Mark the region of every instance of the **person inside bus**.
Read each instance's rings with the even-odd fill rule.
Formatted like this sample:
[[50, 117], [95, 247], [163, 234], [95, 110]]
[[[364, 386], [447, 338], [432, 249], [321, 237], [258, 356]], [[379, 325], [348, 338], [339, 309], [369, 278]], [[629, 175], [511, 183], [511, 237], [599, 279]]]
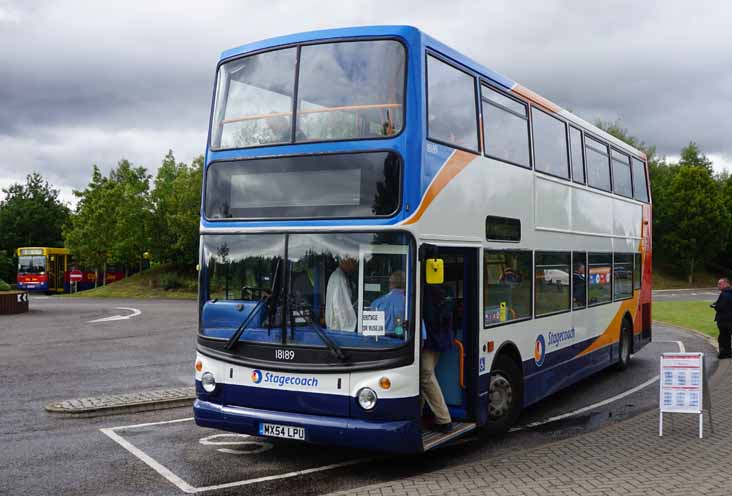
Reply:
[[421, 368], [420, 381], [422, 410], [426, 402], [436, 418], [430, 428], [436, 431], [446, 433], [452, 430], [452, 420], [437, 378], [435, 374], [435, 368], [439, 360], [440, 354], [451, 349], [454, 336], [452, 316], [454, 307], [454, 298], [451, 289], [444, 285], [432, 285], [424, 284], [423, 291], [423, 346], [421, 354]]
[[[273, 144], [286, 143], [290, 143], [292, 130], [291, 120], [282, 115], [276, 115], [264, 119], [269, 129], [271, 136], [268, 142]], [[298, 125], [296, 132], [296, 142], [308, 141], [304, 133], [300, 130]]]
[[352, 293], [350, 278], [357, 268], [357, 263], [355, 259], [346, 256], [340, 260], [339, 266], [329, 277], [326, 290], [325, 321], [328, 328], [332, 329], [353, 331], [356, 329], [357, 319], [353, 303]]
[[405, 307], [405, 275], [403, 271], [399, 270], [392, 273], [389, 278], [389, 292], [381, 296], [373, 301], [370, 306], [372, 310], [379, 310], [384, 312], [385, 316], [385, 331], [387, 335], [391, 335], [400, 338], [404, 336], [404, 331], [403, 327]]
[[514, 271], [512, 267], [508, 266], [504, 268], [504, 269], [498, 281], [502, 284], [510, 285], [515, 284], [520, 284], [522, 281], [522, 277], [520, 273]]
[[575, 306], [584, 308], [586, 299], [586, 287], [585, 266], [581, 263], [576, 263], [573, 273], [574, 297]]

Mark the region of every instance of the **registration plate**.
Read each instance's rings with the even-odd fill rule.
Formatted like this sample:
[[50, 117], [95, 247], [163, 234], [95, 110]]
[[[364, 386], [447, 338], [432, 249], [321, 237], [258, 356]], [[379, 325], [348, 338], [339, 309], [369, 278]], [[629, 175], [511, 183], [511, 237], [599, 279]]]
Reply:
[[305, 429], [301, 427], [297, 427], [282, 425], [265, 423], [261, 423], [259, 429], [259, 434], [263, 436], [275, 437], [300, 440], [305, 440]]

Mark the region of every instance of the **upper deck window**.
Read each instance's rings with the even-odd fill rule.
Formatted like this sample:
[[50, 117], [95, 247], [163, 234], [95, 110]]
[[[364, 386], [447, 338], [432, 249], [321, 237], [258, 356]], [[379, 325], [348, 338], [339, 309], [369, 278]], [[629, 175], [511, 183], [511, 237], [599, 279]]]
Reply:
[[432, 56], [427, 56], [428, 98], [428, 138], [453, 146], [477, 152], [478, 147], [477, 117], [475, 95], [475, 80], [472, 76], [445, 63]]
[[401, 43], [391, 40], [338, 43], [304, 46], [301, 53], [298, 97], [296, 141], [312, 141], [383, 137], [398, 134], [403, 126], [403, 114], [405, 63], [404, 47]]
[[572, 179], [576, 182], [584, 184], [585, 183], [584, 160], [583, 156], [582, 135], [580, 130], [570, 126], [570, 139], [571, 151], [572, 173]]
[[484, 136], [484, 151], [486, 155], [518, 165], [529, 168], [530, 162], [528, 119], [528, 113], [525, 105], [483, 85], [481, 89]]
[[[219, 71], [211, 140], [211, 149], [227, 149], [304, 142], [389, 137], [399, 133], [403, 127], [404, 114], [405, 48], [400, 42], [393, 40], [375, 40], [316, 44], [270, 51], [241, 58], [223, 64]], [[297, 94], [297, 106], [293, 105], [293, 96]], [[297, 78], [298, 56], [300, 70]], [[296, 123], [293, 127], [293, 110]]]
[[645, 202], [649, 201], [646, 177], [645, 166], [644, 162], [634, 158], [632, 158], [632, 174], [634, 189], [634, 195], [635, 199]]
[[612, 164], [612, 169], [614, 192], [625, 197], [632, 198], [633, 194], [632, 183], [631, 178], [630, 159], [628, 156], [615, 150], [611, 150]]
[[608, 149], [606, 145], [585, 135], [587, 178], [587, 184], [602, 190], [610, 192], [612, 190], [611, 186]]
[[535, 169], [559, 177], [569, 179], [568, 150], [567, 146], [566, 127], [562, 121], [536, 108], [532, 108]]

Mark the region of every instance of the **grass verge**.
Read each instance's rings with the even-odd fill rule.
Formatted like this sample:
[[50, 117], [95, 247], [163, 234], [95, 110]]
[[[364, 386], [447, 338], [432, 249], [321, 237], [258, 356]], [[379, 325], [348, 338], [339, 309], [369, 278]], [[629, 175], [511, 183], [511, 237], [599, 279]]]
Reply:
[[169, 267], [156, 267], [109, 284], [105, 286], [65, 296], [75, 298], [95, 297], [110, 298], [169, 299], [197, 299], [197, 275], [195, 271], [185, 272], [177, 271]]
[[719, 277], [725, 276], [725, 274], [720, 275], [714, 274], [705, 270], [696, 271], [693, 280], [692, 286], [689, 286], [687, 279], [673, 274], [672, 272], [661, 267], [654, 266], [653, 274], [652, 278], [654, 290], [673, 289], [706, 288], [716, 287]]
[[653, 302], [652, 307], [652, 314], [654, 320], [681, 327], [693, 329], [716, 338], [718, 335], [718, 330], [714, 319], [715, 313], [713, 309], [709, 307], [710, 301], [665, 301], [663, 302]]

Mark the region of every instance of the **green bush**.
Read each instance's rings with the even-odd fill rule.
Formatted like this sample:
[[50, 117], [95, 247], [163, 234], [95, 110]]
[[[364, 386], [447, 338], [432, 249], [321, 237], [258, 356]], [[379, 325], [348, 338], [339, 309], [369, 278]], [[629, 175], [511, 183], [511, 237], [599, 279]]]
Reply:
[[0, 280], [0, 291], [9, 291], [12, 289], [10, 285], [5, 282], [1, 279]]
[[185, 282], [178, 274], [174, 273], [164, 273], [160, 278], [160, 287], [166, 290], [175, 290], [180, 289], [184, 286]]

